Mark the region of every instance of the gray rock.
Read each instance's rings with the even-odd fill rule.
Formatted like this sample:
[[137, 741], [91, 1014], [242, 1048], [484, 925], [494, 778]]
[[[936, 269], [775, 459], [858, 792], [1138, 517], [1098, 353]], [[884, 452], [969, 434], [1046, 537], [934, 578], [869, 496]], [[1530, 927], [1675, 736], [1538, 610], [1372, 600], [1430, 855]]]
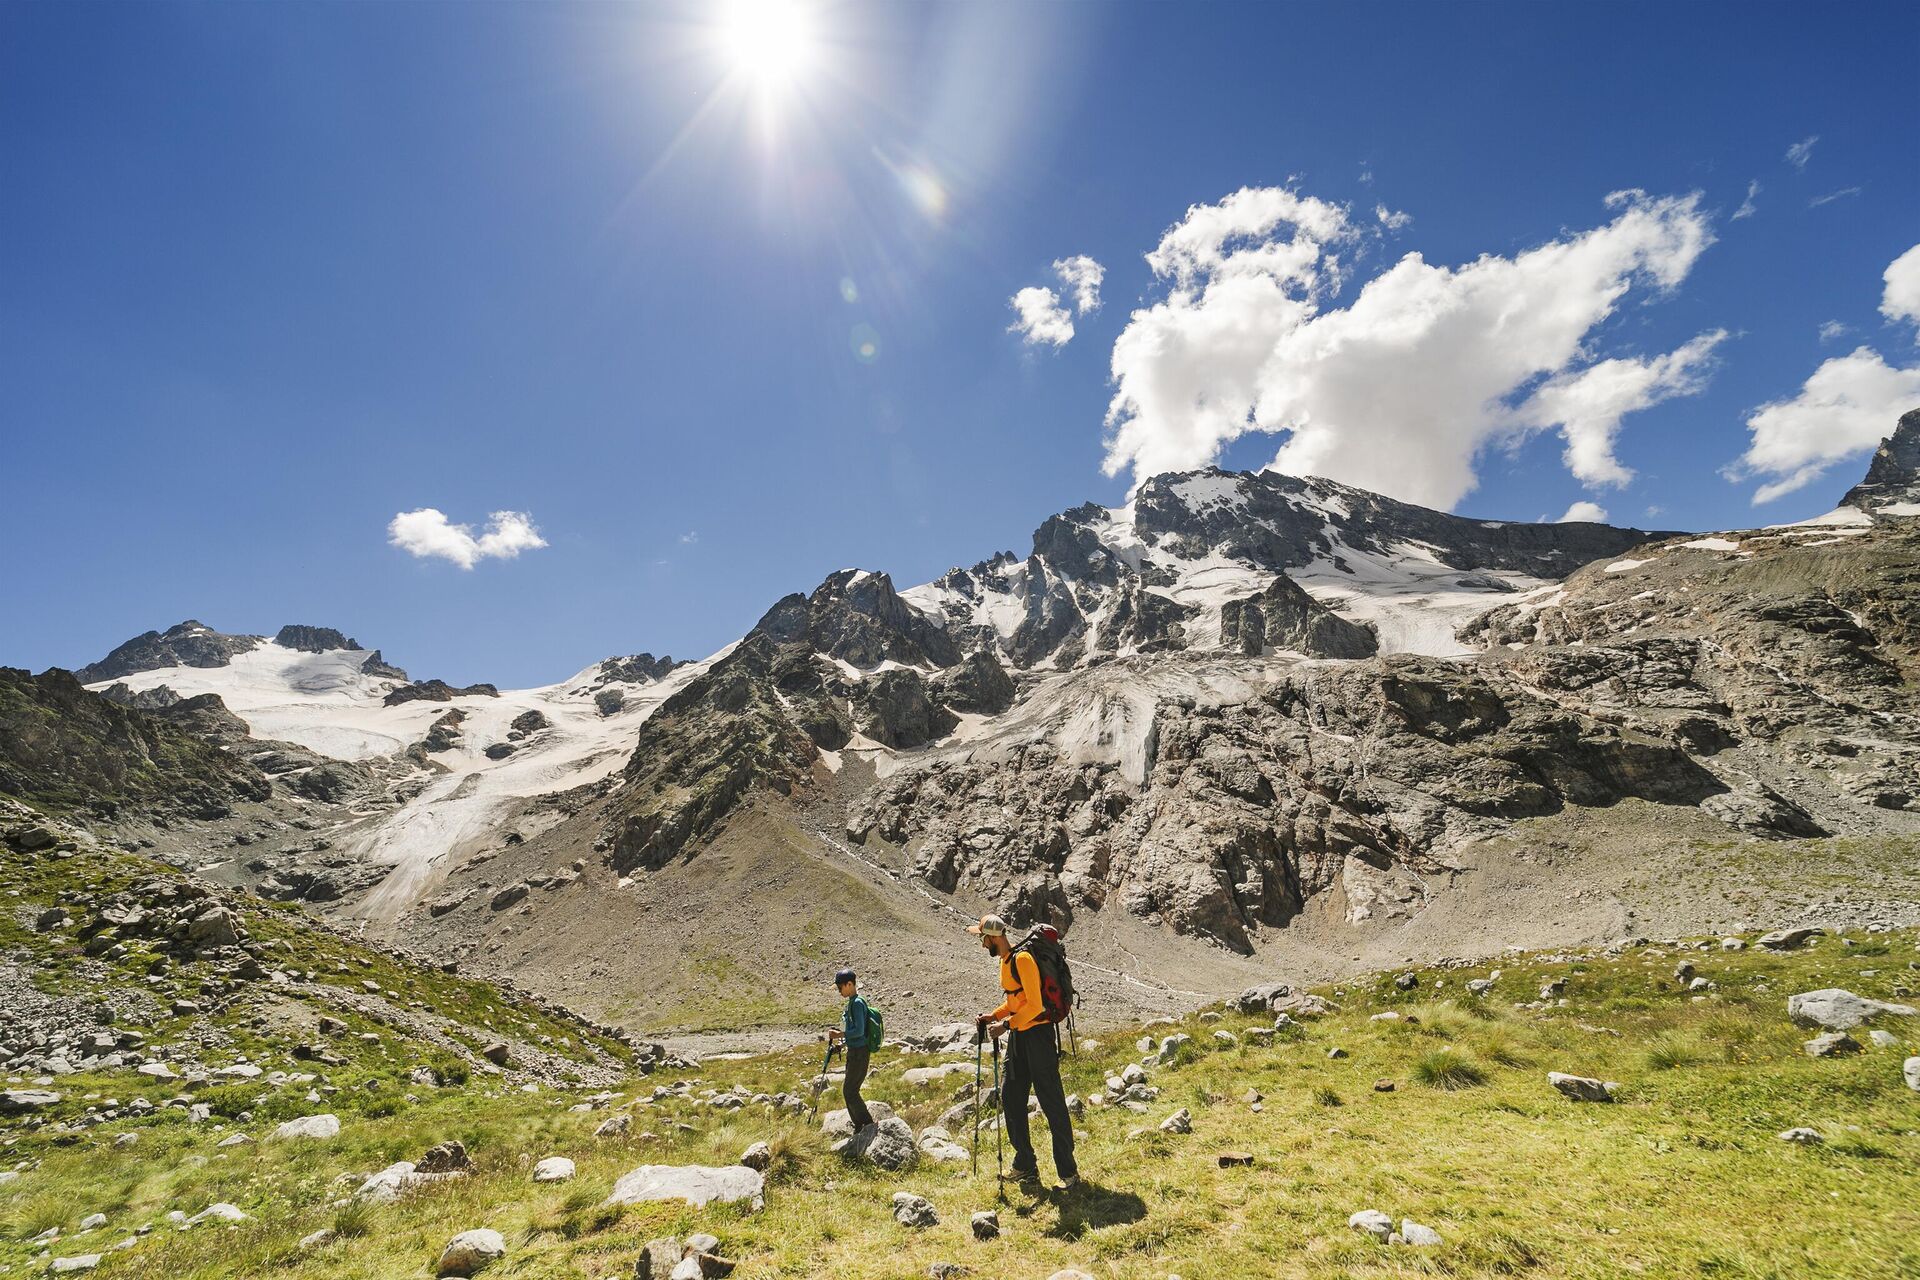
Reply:
[[1403, 1243], [1409, 1246], [1420, 1247], [1440, 1246], [1443, 1242], [1442, 1238], [1435, 1230], [1409, 1219], [1403, 1219], [1398, 1233]]
[[52, 1274], [64, 1274], [92, 1270], [100, 1264], [103, 1255], [95, 1253], [91, 1254], [74, 1255], [52, 1259], [47, 1269]]
[[[823, 1137], [840, 1138], [853, 1136], [854, 1131], [849, 1114], [845, 1109], [836, 1109], [824, 1113], [821, 1118], [820, 1131]], [[867, 1106], [876, 1123], [894, 1116], [896, 1112], [887, 1104], [880, 1101], [868, 1101]]]
[[327, 1113], [304, 1117], [284, 1122], [275, 1129], [272, 1135], [275, 1140], [300, 1139], [329, 1140], [339, 1135], [341, 1123], [335, 1115]]
[[532, 1175], [532, 1180], [537, 1183], [566, 1181], [572, 1179], [576, 1172], [575, 1162], [569, 1158], [558, 1156], [552, 1156], [543, 1159], [535, 1165]]
[[888, 1116], [871, 1126], [834, 1144], [833, 1151], [849, 1158], [864, 1160], [880, 1168], [896, 1172], [911, 1167], [919, 1156], [912, 1129], [898, 1116]]
[[924, 1198], [909, 1192], [901, 1191], [892, 1196], [893, 1214], [896, 1221], [906, 1226], [919, 1228], [937, 1225], [938, 1216], [934, 1206]]
[[1393, 1232], [1393, 1223], [1389, 1216], [1377, 1210], [1367, 1209], [1351, 1214], [1346, 1225], [1384, 1243]]
[[683, 1201], [697, 1208], [713, 1203], [743, 1203], [755, 1211], [764, 1205], [764, 1178], [760, 1172], [738, 1165], [724, 1167], [643, 1165], [621, 1176], [605, 1203], [609, 1205], [664, 1201]]
[[594, 1136], [600, 1138], [614, 1138], [626, 1136], [631, 1131], [632, 1119], [631, 1113], [621, 1112], [610, 1116], [595, 1129]]
[[1920, 1092], [1920, 1056], [1914, 1056], [1906, 1059], [1903, 1065], [1903, 1078], [1908, 1088], [1915, 1091]]
[[1889, 1003], [1861, 997], [1843, 989], [1829, 988], [1792, 995], [1788, 1000], [1788, 1013], [1794, 1024], [1807, 1028], [1821, 1027], [1831, 1030], [1849, 1030], [1880, 1017], [1913, 1017], [1920, 1012], [1910, 1005]]
[[1756, 940], [1756, 945], [1769, 950], [1781, 951], [1797, 949], [1812, 938], [1824, 934], [1824, 930], [1817, 927], [1805, 926], [1775, 930], [1764, 934]]
[[56, 1105], [61, 1101], [62, 1095], [52, 1091], [28, 1088], [0, 1090], [0, 1114], [10, 1115], [32, 1112]]
[[1810, 1057], [1823, 1058], [1855, 1054], [1862, 1050], [1860, 1043], [1844, 1032], [1827, 1032], [1806, 1042], [1803, 1047]]
[[747, 1148], [740, 1157], [739, 1163], [748, 1168], [763, 1172], [769, 1167], [772, 1161], [772, 1150], [766, 1141], [756, 1141]]
[[444, 1277], [470, 1277], [506, 1256], [506, 1244], [500, 1233], [489, 1229], [475, 1229], [462, 1232], [452, 1238], [443, 1250], [436, 1267], [436, 1275]]
[[1548, 1076], [1549, 1083], [1563, 1095], [1574, 1101], [1606, 1103], [1614, 1101], [1614, 1094], [1619, 1086], [1615, 1083], [1558, 1072], [1550, 1072]]
[[1900, 1044], [1899, 1038], [1892, 1033], [1885, 1030], [1876, 1028], [1869, 1031], [1869, 1038], [1873, 1045], [1879, 1048], [1894, 1048]]
[[1001, 1232], [996, 1211], [989, 1210], [972, 1213], [970, 1220], [970, 1228], [974, 1237], [982, 1241], [997, 1238]]
[[649, 1240], [644, 1246], [636, 1261], [635, 1280], [669, 1280], [674, 1270], [684, 1258], [686, 1250], [681, 1240], [675, 1237], [662, 1237]]
[[1777, 1135], [1780, 1140], [1791, 1143], [1802, 1145], [1816, 1145], [1824, 1142], [1824, 1137], [1819, 1131], [1810, 1127], [1795, 1127], [1784, 1131]]
[[1190, 1111], [1184, 1107], [1179, 1109], [1162, 1121], [1159, 1127], [1162, 1131], [1171, 1134], [1187, 1134], [1192, 1132], [1192, 1121]]

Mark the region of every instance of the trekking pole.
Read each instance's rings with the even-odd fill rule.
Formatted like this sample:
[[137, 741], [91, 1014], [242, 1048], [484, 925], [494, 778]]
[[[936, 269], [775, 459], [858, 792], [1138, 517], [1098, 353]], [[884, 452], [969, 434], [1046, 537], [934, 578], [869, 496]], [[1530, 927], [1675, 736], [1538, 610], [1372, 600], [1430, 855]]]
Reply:
[[1004, 1170], [1002, 1144], [1006, 1110], [1001, 1089], [1001, 1049], [999, 1036], [994, 1036], [992, 1049], [996, 1115], [995, 1133], [996, 1139], [996, 1180], [997, 1194], [1004, 1198]]
[[984, 1024], [977, 1021], [974, 1041], [976, 1048], [976, 1066], [975, 1089], [972, 1108], [973, 1116], [973, 1132], [971, 1148], [971, 1176], [977, 1177], [978, 1157], [978, 1137], [983, 1101], [981, 1094]]
[[810, 1115], [817, 1120], [819, 1096], [826, 1086], [826, 1076], [836, 1048], [835, 1042], [829, 1037], [821, 1070], [812, 1088], [812, 1102]]

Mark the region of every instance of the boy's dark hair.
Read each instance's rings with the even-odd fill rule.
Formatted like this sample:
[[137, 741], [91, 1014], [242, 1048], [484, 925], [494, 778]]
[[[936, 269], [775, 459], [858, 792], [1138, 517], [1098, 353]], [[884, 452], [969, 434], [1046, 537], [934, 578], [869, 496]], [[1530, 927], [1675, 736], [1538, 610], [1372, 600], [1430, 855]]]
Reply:
[[855, 972], [849, 968], [843, 968], [836, 972], [834, 979], [835, 985], [838, 986], [857, 981]]

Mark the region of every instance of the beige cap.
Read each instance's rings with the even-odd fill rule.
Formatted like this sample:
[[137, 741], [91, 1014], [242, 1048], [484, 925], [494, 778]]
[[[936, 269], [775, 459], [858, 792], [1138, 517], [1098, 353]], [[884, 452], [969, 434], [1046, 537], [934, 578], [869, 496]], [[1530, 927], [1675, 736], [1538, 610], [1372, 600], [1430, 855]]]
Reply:
[[978, 923], [968, 927], [968, 932], [975, 935], [996, 936], [1005, 936], [1007, 932], [1007, 927], [1003, 919], [996, 915], [988, 914], [982, 917]]

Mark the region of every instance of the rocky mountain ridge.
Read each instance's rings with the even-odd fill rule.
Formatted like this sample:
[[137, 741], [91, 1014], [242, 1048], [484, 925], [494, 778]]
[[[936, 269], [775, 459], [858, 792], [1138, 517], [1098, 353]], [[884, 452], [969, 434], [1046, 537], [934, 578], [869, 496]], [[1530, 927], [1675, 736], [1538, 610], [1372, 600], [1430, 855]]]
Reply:
[[[320, 901], [394, 935], [538, 969], [559, 947], [581, 958], [545, 976], [565, 986], [601, 966], [579, 923], [667, 894], [693, 919], [716, 909], [707, 862], [732, 829], [775, 832], [792, 861], [755, 870], [771, 886], [831, 873], [907, 894], [931, 920], [985, 910], [1065, 925], [1140, 987], [1197, 941], [1235, 958], [1421, 935], [1451, 894], [1472, 894], [1479, 850], [1538, 824], [1673, 856], [1637, 815], [1689, 838], [1790, 842], [1902, 835], [1920, 828], [1920, 729], [1910, 709], [1920, 534], [1897, 511], [1920, 454], [1920, 415], [1908, 415], [1869, 472], [1877, 516], [1845, 511], [1808, 525], [1706, 536], [1464, 519], [1315, 479], [1209, 470], [1153, 478], [1126, 508], [1079, 507], [1042, 522], [1024, 559], [1004, 553], [903, 592], [883, 573], [848, 568], [773, 604], [741, 641], [698, 664], [641, 654], [607, 660], [547, 690], [517, 691], [369, 678], [356, 651], [260, 642], [226, 654], [221, 676], [194, 675], [222, 649], [198, 623], [143, 637], [107, 669], [174, 651], [181, 664], [126, 674], [104, 691], [142, 706], [226, 680], [259, 752], [202, 704], [203, 731], [283, 768], [267, 775], [322, 839], [276, 834], [264, 812], [240, 880]], [[1474, 945], [1499, 945], [1522, 920], [1479, 921]], [[305, 627], [288, 640], [346, 640]]]

